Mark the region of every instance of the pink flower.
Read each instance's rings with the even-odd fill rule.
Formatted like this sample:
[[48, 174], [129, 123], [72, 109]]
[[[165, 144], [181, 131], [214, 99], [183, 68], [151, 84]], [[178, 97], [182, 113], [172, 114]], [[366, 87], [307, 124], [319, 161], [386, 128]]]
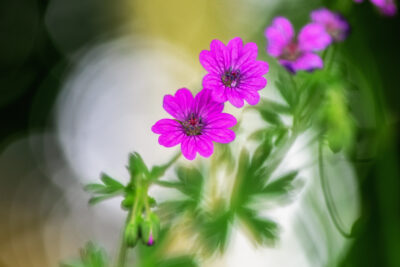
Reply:
[[237, 37], [230, 41], [226, 46], [220, 40], [213, 40], [210, 45], [210, 51], [206, 50], [201, 51], [199, 58], [202, 65], [209, 73], [203, 79], [203, 88], [212, 91], [212, 96], [215, 101], [222, 103], [228, 101], [234, 106], [239, 108], [244, 105], [244, 99], [251, 105], [255, 105], [259, 102], [260, 98], [258, 91], [264, 88], [268, 81], [262, 76], [268, 72], [268, 63], [256, 60], [258, 52], [258, 49], [255, 43], [248, 43], [244, 45], [241, 38]]
[[192, 94], [187, 88], [183, 88], [176, 91], [175, 96], [169, 95], [164, 96], [163, 107], [174, 119], [162, 119], [152, 126], [152, 132], [160, 135], [158, 140], [160, 144], [166, 147], [172, 147], [181, 144], [182, 153], [187, 159], [191, 160], [195, 159], [197, 153], [204, 157], [209, 157], [213, 152], [213, 142], [226, 143], [232, 142], [235, 138], [235, 133], [228, 128], [233, 127], [237, 122], [234, 116], [222, 112], [224, 105], [213, 101], [210, 90], [202, 90], [193, 98]]
[[[395, 1], [393, 0], [370, 0], [380, 11], [383, 14], [387, 16], [392, 16], [396, 15], [397, 11], [397, 7]], [[353, 0], [358, 3], [364, 2], [363, 1], [363, 0]]]
[[313, 52], [325, 49], [333, 40], [325, 30], [323, 26], [317, 23], [310, 23], [303, 27], [296, 39], [293, 27], [289, 20], [283, 17], [276, 17], [273, 21], [272, 25], [266, 28], [265, 35], [268, 41], [267, 51], [270, 55], [279, 59], [280, 64], [287, 68], [290, 72], [295, 73], [299, 70], [311, 71], [323, 67], [323, 60]]
[[311, 18], [312, 22], [317, 23], [323, 26], [328, 34], [332, 37], [333, 41], [339, 42], [345, 40], [349, 33], [350, 27], [348, 23], [345, 18], [338, 13], [335, 13], [325, 8], [320, 9], [316, 10], [311, 13]]

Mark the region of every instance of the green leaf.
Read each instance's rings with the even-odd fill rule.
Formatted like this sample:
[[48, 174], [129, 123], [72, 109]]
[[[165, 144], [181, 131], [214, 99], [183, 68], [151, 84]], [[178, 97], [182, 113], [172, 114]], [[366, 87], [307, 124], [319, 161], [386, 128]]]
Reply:
[[257, 141], [262, 141], [264, 139], [266, 130], [265, 129], [262, 129], [258, 130], [252, 133], [248, 138], [248, 140]]
[[195, 168], [181, 167], [177, 167], [176, 173], [178, 178], [180, 182], [180, 185], [176, 188], [191, 199], [195, 201], [200, 201], [201, 197], [201, 193], [203, 185], [204, 180], [202, 175], [199, 170]]
[[181, 257], [169, 258], [171, 259], [166, 259], [162, 261], [157, 264], [157, 267], [197, 267], [198, 265], [193, 257], [189, 256], [179, 256]]
[[142, 174], [144, 175], [144, 178], [149, 178], [149, 172], [147, 167], [139, 153], [135, 152], [129, 155], [129, 163], [128, 168], [130, 172], [132, 177], [137, 177]]
[[124, 185], [119, 182], [116, 180], [112, 178], [108, 175], [104, 173], [101, 174], [101, 179], [102, 181], [107, 187], [112, 188], [119, 190], [120, 189], [124, 189]]
[[257, 216], [256, 212], [249, 209], [242, 209], [239, 213], [239, 217], [249, 231], [250, 235], [258, 244], [263, 245], [268, 245], [273, 244], [276, 240], [278, 236], [278, 225], [273, 221], [267, 218], [262, 218]]
[[259, 109], [260, 114], [263, 120], [264, 120], [269, 123], [273, 125], [282, 125], [283, 123], [280, 118], [277, 114], [267, 109]]
[[292, 183], [293, 181], [296, 177], [298, 173], [298, 171], [294, 171], [280, 177], [274, 181], [270, 182], [262, 191], [263, 196], [271, 196], [288, 195], [286, 194], [294, 188], [294, 187]]
[[157, 166], [153, 166], [153, 167], [150, 172], [151, 179], [155, 180], [163, 176], [164, 175], [166, 170], [180, 157], [180, 153], [179, 153], [167, 163], [163, 165]]
[[105, 195], [91, 197], [89, 200], [89, 204], [91, 205], [94, 205], [102, 201], [116, 196], [116, 194], [109, 194]]
[[200, 216], [196, 219], [197, 226], [201, 234], [201, 239], [203, 242], [205, 250], [210, 253], [214, 253], [217, 249], [222, 253], [226, 248], [226, 246], [229, 240], [229, 235], [233, 219], [232, 213], [221, 206], [215, 210], [210, 214], [204, 214]]
[[61, 267], [108, 267], [109, 265], [109, 260], [104, 249], [101, 248], [97, 246], [91, 242], [89, 242], [85, 247], [85, 248], [80, 250], [80, 260], [77, 260], [69, 261], [61, 263]]
[[252, 162], [251, 164], [252, 168], [258, 168], [266, 161], [272, 150], [272, 140], [267, 138], [264, 142], [259, 145], [255, 151], [252, 157]]

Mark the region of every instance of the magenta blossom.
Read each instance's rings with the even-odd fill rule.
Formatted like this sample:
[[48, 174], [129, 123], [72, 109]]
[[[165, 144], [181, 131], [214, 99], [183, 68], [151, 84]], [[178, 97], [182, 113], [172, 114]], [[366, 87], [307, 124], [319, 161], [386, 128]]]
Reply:
[[268, 63], [256, 60], [258, 52], [258, 49], [255, 43], [248, 43], [244, 45], [241, 38], [237, 37], [230, 41], [226, 46], [220, 40], [213, 40], [210, 45], [210, 51], [206, 50], [201, 51], [199, 58], [202, 65], [209, 73], [203, 79], [203, 88], [211, 91], [214, 100], [221, 103], [228, 101], [234, 106], [239, 108], [244, 105], [244, 99], [251, 105], [255, 105], [259, 102], [260, 98], [258, 91], [264, 88], [268, 81], [262, 76], [268, 72]]
[[166, 147], [172, 147], [181, 144], [182, 153], [187, 159], [191, 160], [195, 159], [197, 151], [202, 157], [209, 157], [213, 152], [213, 142], [226, 143], [232, 142], [235, 138], [235, 133], [228, 128], [233, 127], [237, 122], [234, 116], [222, 112], [224, 104], [215, 102], [212, 98], [210, 90], [202, 90], [193, 98], [192, 94], [187, 88], [183, 88], [176, 91], [175, 96], [169, 95], [164, 96], [163, 107], [174, 119], [161, 119], [152, 127], [152, 131], [157, 134], [161, 134], [158, 139], [160, 144]]
[[[380, 11], [383, 14], [387, 16], [392, 16], [396, 15], [397, 11], [397, 7], [395, 1], [396, 0], [370, 0]], [[363, 1], [363, 0], [353, 0], [358, 3], [364, 2]]]
[[267, 52], [272, 56], [276, 57], [282, 65], [291, 72], [294, 73], [299, 70], [311, 71], [323, 67], [323, 62], [319, 55], [313, 52], [325, 49], [333, 40], [325, 30], [323, 26], [317, 23], [310, 23], [303, 27], [296, 38], [293, 27], [289, 20], [283, 17], [276, 17], [273, 21], [272, 25], [266, 28], [265, 33], [268, 43]]
[[350, 27], [348, 23], [344, 17], [338, 13], [333, 12], [325, 8], [320, 9], [316, 10], [311, 13], [311, 18], [312, 22], [320, 24], [324, 27], [327, 33], [332, 37], [333, 41], [337, 42], [345, 40], [349, 33]]

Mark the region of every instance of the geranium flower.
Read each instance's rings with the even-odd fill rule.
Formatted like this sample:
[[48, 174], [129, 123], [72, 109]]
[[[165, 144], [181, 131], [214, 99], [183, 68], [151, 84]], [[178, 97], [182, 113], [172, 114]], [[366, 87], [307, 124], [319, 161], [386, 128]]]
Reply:
[[210, 51], [206, 50], [201, 51], [199, 58], [202, 65], [209, 73], [203, 79], [203, 88], [211, 91], [214, 100], [222, 103], [228, 101], [234, 106], [239, 108], [244, 105], [244, 100], [251, 105], [255, 105], [259, 102], [260, 98], [258, 91], [264, 88], [268, 81], [262, 76], [268, 72], [268, 63], [256, 60], [258, 52], [257, 44], [253, 43], [248, 43], [244, 45], [241, 38], [237, 37], [230, 41], [226, 46], [220, 40], [213, 40], [210, 45]]
[[316, 10], [311, 13], [311, 18], [312, 22], [320, 24], [324, 27], [327, 33], [332, 37], [333, 41], [337, 42], [345, 40], [349, 33], [350, 27], [348, 23], [344, 17], [338, 13], [333, 12], [325, 8], [320, 9]]
[[265, 35], [268, 41], [267, 52], [272, 56], [276, 57], [283, 66], [291, 72], [295, 73], [299, 70], [311, 71], [323, 67], [323, 61], [319, 56], [313, 52], [325, 49], [333, 40], [325, 30], [323, 26], [317, 23], [310, 23], [303, 27], [296, 38], [293, 27], [289, 20], [283, 17], [276, 17], [273, 21], [272, 25], [266, 28]]
[[[396, 15], [397, 11], [397, 7], [395, 1], [393, 0], [370, 0], [380, 11], [383, 14], [387, 16], [392, 16]], [[358, 3], [364, 2], [363, 1], [363, 0], [353, 0]]]
[[210, 90], [203, 90], [194, 97], [188, 89], [184, 88], [177, 90], [175, 96], [169, 95], [164, 96], [163, 107], [174, 119], [162, 119], [152, 126], [152, 132], [160, 135], [158, 140], [160, 144], [166, 147], [172, 147], [181, 144], [181, 148], [183, 156], [190, 160], [195, 159], [197, 153], [204, 157], [209, 157], [213, 152], [213, 142], [224, 143], [232, 142], [235, 138], [235, 133], [228, 128], [233, 127], [237, 122], [236, 118], [230, 114], [222, 113], [224, 107], [224, 103], [217, 103], [212, 99]]

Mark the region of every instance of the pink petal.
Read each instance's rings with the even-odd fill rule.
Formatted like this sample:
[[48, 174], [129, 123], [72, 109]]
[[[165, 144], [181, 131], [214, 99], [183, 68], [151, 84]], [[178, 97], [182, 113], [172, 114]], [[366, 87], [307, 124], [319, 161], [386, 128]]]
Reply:
[[229, 128], [234, 126], [237, 124], [237, 120], [236, 119], [233, 115], [226, 113], [219, 113], [221, 114], [216, 114], [207, 120], [207, 124], [206, 129], [223, 128]]
[[219, 73], [221, 70], [218, 65], [216, 61], [211, 54], [210, 51], [204, 50], [200, 52], [199, 58], [200, 62], [204, 69], [210, 72], [217, 73]]
[[230, 57], [231, 65], [234, 66], [241, 54], [241, 51], [243, 47], [243, 42], [241, 38], [240, 37], [236, 37], [229, 41], [227, 48], [230, 54]]
[[221, 74], [225, 70], [229, 68], [230, 64], [230, 56], [228, 53], [227, 49], [223, 43], [219, 40], [216, 39], [211, 42], [210, 47], [210, 52], [216, 63]]
[[161, 119], [154, 124], [151, 129], [154, 133], [158, 134], [162, 134], [176, 131], [180, 129], [181, 128], [179, 123], [177, 121], [170, 119]]
[[234, 106], [238, 108], [239, 108], [243, 107], [244, 103], [243, 97], [241, 95], [238, 91], [238, 90], [230, 88], [226, 88], [226, 92], [229, 102]]
[[197, 150], [201, 156], [206, 157], [208, 157], [212, 155], [214, 148], [213, 144], [211, 140], [204, 136], [200, 135], [195, 137], [196, 146]]
[[287, 44], [291, 42], [294, 36], [294, 31], [292, 26], [289, 20], [283, 17], [276, 17], [273, 21], [272, 25], [265, 30], [265, 35], [268, 41], [267, 52], [272, 56], [277, 57], [281, 55], [284, 48]]
[[322, 25], [315, 23], [310, 23], [303, 27], [299, 34], [298, 39], [300, 50], [305, 51], [317, 51], [325, 49], [330, 43], [331, 45], [332, 40], [331, 36], [326, 32], [324, 27]]
[[185, 120], [185, 119], [190, 111], [191, 107], [192, 107], [193, 99], [192, 93], [187, 89], [183, 88], [178, 90], [175, 94], [175, 96], [169, 95], [164, 96], [163, 106], [166, 111], [175, 118], [179, 120]]
[[226, 90], [225, 86], [221, 84], [222, 85], [220, 85], [216, 87], [212, 90], [212, 96], [213, 100], [217, 102], [222, 103], [226, 102], [228, 99], [226, 92]]
[[172, 132], [169, 132], [165, 134], [160, 135], [158, 139], [159, 144], [164, 146], [167, 147], [171, 147], [175, 146], [183, 141], [185, 136], [183, 132], [184, 131], [176, 131]]
[[196, 155], [196, 144], [194, 136], [186, 136], [183, 140], [181, 144], [181, 148], [183, 156], [189, 160], [191, 160], [195, 159]]
[[241, 68], [242, 65], [256, 60], [258, 53], [258, 48], [256, 44], [251, 42], [249, 43], [248, 43], [241, 49], [239, 57], [237, 58], [235, 62], [232, 62], [232, 69]]
[[312, 53], [305, 53], [297, 59], [293, 64], [294, 69], [297, 70], [302, 70], [311, 71], [315, 69], [319, 69], [323, 68], [323, 62], [321, 58], [316, 54]]
[[223, 86], [220, 76], [213, 73], [209, 73], [203, 77], [203, 82], [202, 84], [204, 89], [213, 89], [219, 86]]
[[260, 95], [257, 91], [253, 90], [247, 90], [243, 93], [245, 97], [244, 98], [247, 102], [247, 103], [251, 105], [255, 105], [259, 103], [260, 99]]
[[206, 130], [204, 134], [208, 136], [212, 140], [219, 143], [228, 143], [232, 142], [235, 138], [235, 132], [229, 129], [215, 128], [217, 129], [210, 129]]
[[218, 113], [222, 112], [222, 111], [224, 107], [223, 103], [221, 103], [214, 101], [211, 95], [212, 94], [211, 90], [204, 89], [198, 93], [195, 97], [193, 107], [195, 113], [200, 116], [204, 118], [208, 118], [209, 114]]

